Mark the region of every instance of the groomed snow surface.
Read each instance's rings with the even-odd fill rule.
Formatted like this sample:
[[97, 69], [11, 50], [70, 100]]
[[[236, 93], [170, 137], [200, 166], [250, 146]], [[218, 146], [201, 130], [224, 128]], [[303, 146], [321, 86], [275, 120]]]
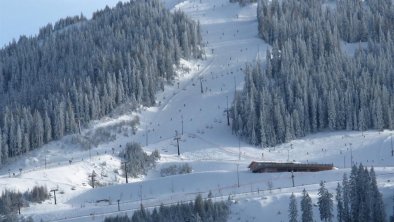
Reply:
[[[157, 95], [157, 107], [143, 108], [137, 113], [126, 112], [116, 117], [109, 117], [96, 122], [82, 133], [86, 136], [99, 129], [106, 129], [117, 137], [113, 141], [102, 143], [90, 150], [81, 148], [72, 142], [71, 135], [59, 141], [53, 142], [18, 159], [0, 170], [0, 190], [9, 189], [23, 192], [36, 185], [45, 185], [50, 189], [58, 189], [56, 206], [52, 198], [40, 204], [34, 204], [21, 210], [24, 216], [31, 216], [36, 221], [102, 221], [107, 216], [130, 214], [142, 204], [147, 208], [191, 200], [200, 192], [205, 198], [210, 190], [216, 200], [227, 200], [229, 195], [233, 200], [229, 221], [288, 221], [289, 196], [293, 191], [298, 198], [305, 187], [313, 199], [313, 203], [317, 203], [317, 191], [320, 181], [324, 180], [332, 193], [345, 172], [350, 173], [350, 163], [352, 155], [353, 162], [375, 167], [380, 190], [383, 192], [387, 213], [392, 215], [392, 199], [394, 187], [394, 159], [391, 155], [391, 136], [394, 131], [340, 132], [325, 132], [316, 134], [268, 149], [251, 146], [236, 137], [231, 131], [226, 119], [227, 97], [230, 105], [233, 98], [235, 88], [241, 91], [243, 84], [243, 75], [241, 70], [246, 62], [254, 63], [258, 58], [264, 62], [266, 50], [270, 47], [259, 38], [257, 33], [256, 4], [240, 7], [236, 4], [230, 4], [228, 0], [169, 0], [164, 3], [172, 10], [182, 10], [201, 24], [206, 54], [205, 60], [187, 61], [182, 60], [178, 78], [173, 86], [167, 86], [165, 90]], [[148, 153], [156, 149], [160, 152], [161, 158], [156, 168], [140, 178], [129, 179], [128, 185], [122, 176], [121, 161], [118, 155], [127, 142], [140, 142]], [[315, 173], [295, 172], [295, 187], [292, 188], [291, 173], [254, 174], [248, 171], [247, 166], [252, 160], [334, 163], [336, 170]], [[160, 177], [160, 169], [169, 165], [188, 163], [193, 167], [193, 173], [164, 177]], [[125, 125], [120, 128], [112, 127], [135, 117], [139, 116], [140, 124], [135, 135], [131, 134], [131, 129]], [[93, 189], [89, 184], [89, 175], [94, 170], [97, 174], [96, 179], [105, 186]], [[176, 130], [181, 137], [180, 144], [181, 155], [177, 156], [177, 147], [174, 138]], [[318, 208], [314, 206], [314, 218], [319, 221]], [[121, 204], [118, 212], [117, 200]], [[267, 188], [272, 184], [272, 190]]]

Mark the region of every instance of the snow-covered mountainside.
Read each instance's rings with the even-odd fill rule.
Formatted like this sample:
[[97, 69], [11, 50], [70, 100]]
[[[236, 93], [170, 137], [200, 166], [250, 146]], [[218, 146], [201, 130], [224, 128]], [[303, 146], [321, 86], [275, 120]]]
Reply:
[[[20, 210], [23, 216], [30, 216], [36, 221], [101, 221], [108, 216], [131, 214], [143, 204], [148, 210], [157, 206], [192, 200], [200, 193], [205, 198], [211, 190], [215, 200], [226, 200], [230, 196], [233, 202], [229, 221], [287, 221], [289, 200], [291, 193], [295, 193], [298, 201], [303, 189], [307, 190], [311, 196], [314, 204], [317, 203], [317, 191], [320, 181], [326, 181], [328, 189], [333, 193], [344, 173], [350, 173], [351, 162], [375, 167], [379, 187], [383, 195], [388, 215], [392, 215], [392, 198], [394, 191], [394, 158], [391, 154], [393, 131], [339, 132], [323, 132], [274, 147], [263, 149], [249, 145], [236, 137], [227, 124], [226, 110], [233, 99], [234, 91], [242, 89], [244, 76], [242, 70], [246, 62], [253, 63], [258, 59], [264, 63], [266, 51], [270, 46], [257, 36], [256, 3], [242, 7], [227, 0], [163, 0], [169, 9], [185, 11], [192, 19], [200, 21], [206, 54], [203, 60], [182, 61], [174, 86], [166, 86], [164, 92], [157, 94], [157, 106], [145, 108], [133, 113], [120, 110], [120, 114], [115, 117], [108, 117], [92, 123], [90, 128], [83, 131], [84, 137], [93, 138], [96, 131], [108, 131], [113, 139], [99, 143], [95, 148], [87, 150], [82, 148], [69, 136], [44, 146], [15, 160], [15, 162], [0, 169], [0, 190], [10, 189], [23, 192], [36, 185], [45, 185], [50, 189], [57, 189], [57, 205], [52, 198], [40, 204], [33, 204]], [[149, 171], [148, 175], [132, 179], [126, 184], [125, 178], [120, 176], [121, 160], [119, 154], [127, 143], [133, 141], [144, 145], [143, 149], [149, 153], [155, 150], [160, 152], [161, 158], [154, 170]], [[314, 173], [300, 172], [294, 173], [295, 188], [293, 187], [290, 173], [253, 174], [246, 167], [254, 160], [286, 162], [285, 161], [333, 163], [335, 170]], [[191, 173], [164, 177], [160, 177], [160, 170], [170, 165], [187, 163], [193, 168]], [[93, 170], [97, 173], [96, 179], [104, 186], [93, 189], [89, 184], [89, 176]], [[141, 119], [135, 135], [127, 123], [136, 116]], [[180, 157], [177, 150], [176, 131], [180, 137]], [[319, 220], [318, 207], [313, 207], [314, 217]]]

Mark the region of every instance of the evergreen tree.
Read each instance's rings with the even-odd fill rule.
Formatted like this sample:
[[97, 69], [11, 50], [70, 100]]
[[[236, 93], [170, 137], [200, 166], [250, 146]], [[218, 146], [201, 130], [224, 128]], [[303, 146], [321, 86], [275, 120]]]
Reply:
[[47, 112], [45, 112], [44, 117], [44, 143], [50, 142], [52, 139], [52, 128], [51, 119], [49, 117]]
[[[394, 222], [394, 205], [393, 206], [393, 215], [391, 216], [390, 217], [390, 222]], [[393, 204], [394, 202], [394, 194], [393, 196]]]
[[370, 190], [367, 191], [370, 192], [371, 197], [370, 199], [372, 207], [371, 212], [371, 217], [374, 221], [378, 222], [382, 222], [386, 221], [386, 215], [384, 207], [383, 199], [382, 198], [382, 194], [379, 192], [377, 184], [376, 177], [373, 166], [370, 170], [370, 178], [371, 178], [369, 186], [370, 184]]
[[149, 156], [146, 152], [144, 152], [140, 144], [133, 142], [131, 143], [127, 143], [126, 146], [125, 151], [120, 153], [119, 156], [127, 161], [127, 169], [129, 176], [134, 177], [136, 177], [142, 174], [146, 175], [148, 171], [149, 170], [155, 167], [156, 163], [157, 160], [160, 159], [160, 155], [158, 151], [157, 150], [153, 151]]
[[298, 212], [296, 198], [293, 192], [290, 197], [289, 210], [289, 222], [297, 222]]
[[344, 207], [342, 194], [343, 192], [342, 186], [338, 183], [336, 190], [336, 194], [337, 208], [337, 218], [338, 222], [342, 222], [345, 221], [344, 216]]
[[2, 134], [0, 129], [0, 166], [2, 164], [4, 152], [3, 149]]
[[[126, 216], [122, 217], [117, 216], [115, 217], [109, 217], [105, 218], [104, 222], [172, 222], [182, 222], [186, 221], [195, 222], [225, 222], [230, 212], [228, 203], [222, 202], [213, 202], [210, 200], [203, 201], [201, 197], [197, 197], [196, 196], [196, 201], [188, 203], [180, 203], [169, 206], [162, 205], [158, 208], [156, 208], [151, 212], [141, 206], [140, 210], [135, 211], [131, 218]], [[203, 206], [205, 207], [200, 208], [195, 205]], [[197, 204], [197, 201], [201, 202]], [[200, 214], [204, 215], [206, 216], [201, 216]]]
[[300, 221], [304, 222], [308, 222], [313, 221], [313, 216], [312, 201], [309, 195], [304, 188], [303, 192], [303, 195], [301, 201], [301, 202], [302, 220]]
[[354, 165], [353, 164], [350, 176], [349, 186], [350, 190], [350, 218], [357, 218], [359, 217], [360, 203], [361, 198], [360, 196], [361, 194], [360, 189], [360, 185], [357, 167], [358, 166]]
[[197, 196], [195, 200], [195, 209], [194, 209], [198, 216], [202, 217], [206, 216], [204, 214], [204, 202], [201, 195], [200, 194], [198, 195]]
[[345, 173], [344, 175], [342, 185], [344, 191], [340, 192], [340, 186], [338, 186], [337, 191], [337, 201], [339, 198], [338, 194], [342, 192], [343, 203], [343, 207], [340, 207], [338, 200], [338, 220], [339, 222], [340, 208], [342, 212], [342, 221], [348, 222], [359, 221], [386, 221], [386, 215], [382, 198], [377, 186], [375, 173], [372, 167], [370, 171], [361, 164], [360, 163], [359, 167], [353, 166], [350, 177], [350, 181], [349, 182]]
[[348, 178], [346, 172], [343, 176], [342, 185], [343, 189], [342, 199], [343, 197], [343, 211], [342, 209], [343, 214], [342, 218], [344, 222], [351, 222], [350, 213], [350, 190]]
[[322, 181], [321, 180], [319, 191], [318, 189], [318, 194], [319, 198], [318, 199], [318, 203], [320, 215], [320, 217], [322, 221], [330, 222], [332, 221], [333, 213], [332, 215], [333, 205], [332, 194], [328, 192], [328, 191], [325, 187], [325, 183]]

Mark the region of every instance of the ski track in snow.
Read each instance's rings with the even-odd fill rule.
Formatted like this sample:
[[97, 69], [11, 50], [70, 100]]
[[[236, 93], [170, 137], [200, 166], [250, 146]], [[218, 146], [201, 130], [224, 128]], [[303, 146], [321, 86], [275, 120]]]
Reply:
[[[101, 221], [107, 216], [130, 214], [139, 207], [141, 202], [149, 209], [156, 206], [192, 200], [199, 192], [205, 197], [211, 190], [216, 200], [226, 200], [229, 195], [238, 203], [232, 205], [232, 211], [229, 221], [276, 221], [287, 220], [288, 199], [292, 192], [299, 194], [305, 188], [309, 192], [315, 204], [318, 185], [321, 180], [327, 181], [327, 186], [332, 192], [344, 173], [349, 171], [351, 154], [354, 162], [375, 167], [385, 200], [389, 215], [391, 210], [394, 175], [394, 160], [390, 155], [390, 131], [378, 132], [323, 132], [271, 148], [252, 147], [232, 134], [226, 118], [227, 99], [230, 107], [235, 89], [242, 90], [244, 76], [241, 69], [248, 63], [254, 63], [258, 59], [264, 62], [266, 50], [271, 47], [257, 36], [256, 4], [240, 7], [225, 0], [163, 0], [168, 9], [185, 11], [192, 19], [200, 21], [206, 55], [203, 60], [181, 61], [182, 67], [189, 68], [190, 72], [180, 69], [178, 78], [172, 86], [166, 86], [164, 91], [157, 94], [157, 107], [143, 108], [139, 112], [131, 113], [115, 118], [106, 118], [100, 121], [95, 121], [84, 133], [129, 119], [131, 115], [140, 117], [140, 124], [136, 133], [130, 137], [119, 133], [114, 141], [100, 145], [92, 150], [83, 150], [70, 143], [69, 137], [53, 142], [18, 159], [0, 171], [0, 188], [19, 190], [23, 192], [35, 185], [47, 185], [50, 190], [57, 187], [64, 193], [57, 194], [58, 205], [54, 205], [51, 199], [41, 204], [33, 204], [28, 208], [22, 208], [22, 215], [31, 216], [37, 221]], [[146, 176], [130, 179], [130, 184], [125, 184], [125, 180], [113, 171], [121, 166], [118, 155], [124, 145], [131, 140], [146, 145], [143, 149], [149, 152], [158, 149], [162, 157], [156, 169], [152, 170]], [[288, 161], [334, 163], [338, 170], [315, 173], [295, 172], [296, 187], [292, 187], [289, 173], [253, 174], [246, 168], [252, 160]], [[160, 167], [188, 162], [194, 170], [191, 174], [160, 177]], [[113, 185], [92, 189], [88, 184], [88, 175], [93, 170], [100, 174], [99, 181]], [[181, 135], [180, 146], [181, 154], [178, 158], [176, 144], [174, 138], [176, 130]], [[237, 182], [237, 163], [239, 167], [239, 188]], [[268, 182], [273, 182], [272, 192], [268, 188]], [[120, 212], [117, 207], [117, 200], [120, 200]], [[47, 158], [47, 169], [42, 165]], [[201, 94], [201, 81], [205, 92]], [[313, 215], [318, 216], [317, 207]], [[108, 200], [109, 202], [96, 202], [100, 200]], [[22, 175], [17, 169], [23, 168]]]

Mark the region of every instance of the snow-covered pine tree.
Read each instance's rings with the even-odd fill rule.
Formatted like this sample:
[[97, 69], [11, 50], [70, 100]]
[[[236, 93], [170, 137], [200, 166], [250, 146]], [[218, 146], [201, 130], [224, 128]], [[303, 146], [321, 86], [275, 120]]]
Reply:
[[3, 147], [2, 134], [0, 129], [0, 166], [2, 164], [4, 152]]
[[301, 220], [303, 222], [308, 222], [313, 221], [313, 214], [312, 201], [309, 195], [305, 189], [304, 188], [301, 202], [301, 213], [302, 211]]
[[342, 185], [343, 189], [342, 193], [343, 203], [343, 221], [347, 222], [358, 221], [386, 221], [386, 215], [382, 198], [382, 196], [378, 189], [376, 181], [376, 176], [372, 167], [370, 171], [360, 163], [359, 167], [353, 166], [351, 171], [350, 180], [348, 180], [346, 174], [344, 174]]
[[366, 167], [362, 169], [358, 169], [360, 170], [359, 175], [362, 175], [360, 180], [362, 184], [362, 188], [361, 191], [364, 195], [362, 202], [361, 209], [362, 215], [361, 213], [362, 220], [359, 221], [369, 221], [373, 218], [372, 215], [372, 204], [373, 198], [372, 200], [371, 185], [371, 178], [367, 168]]
[[344, 222], [344, 212], [343, 199], [342, 195], [343, 191], [342, 187], [338, 182], [336, 190], [336, 198], [335, 196], [337, 203], [337, 221], [340, 222]]
[[342, 188], [343, 194], [342, 192], [343, 204], [343, 212], [342, 216], [343, 222], [351, 222], [350, 213], [350, 190], [348, 178], [346, 172], [343, 176], [342, 184], [343, 190]]
[[392, 198], [393, 202], [393, 208], [392, 211], [393, 209], [392, 216], [390, 216], [390, 222], [394, 222], [394, 194], [393, 196], [393, 200]]
[[374, 221], [378, 222], [382, 222], [386, 221], [386, 215], [384, 207], [384, 203], [382, 198], [382, 194], [379, 192], [376, 179], [376, 175], [373, 166], [370, 170], [370, 179], [369, 184], [370, 190], [368, 191], [370, 195], [371, 207], [371, 217]]
[[359, 217], [361, 195], [360, 190], [360, 184], [359, 179], [357, 166], [353, 164], [350, 176], [349, 184], [350, 192], [350, 218], [352, 218], [352, 220]]
[[289, 213], [289, 222], [296, 222], [298, 221], [297, 216], [298, 218], [298, 212], [296, 198], [293, 192], [290, 197], [289, 210], [288, 209]]
[[333, 202], [332, 198], [334, 196], [326, 189], [325, 184], [322, 180], [320, 183], [320, 187], [318, 191], [318, 203], [320, 215], [321, 220], [327, 222], [331, 222], [333, 217], [333, 212], [332, 214], [333, 208]]

